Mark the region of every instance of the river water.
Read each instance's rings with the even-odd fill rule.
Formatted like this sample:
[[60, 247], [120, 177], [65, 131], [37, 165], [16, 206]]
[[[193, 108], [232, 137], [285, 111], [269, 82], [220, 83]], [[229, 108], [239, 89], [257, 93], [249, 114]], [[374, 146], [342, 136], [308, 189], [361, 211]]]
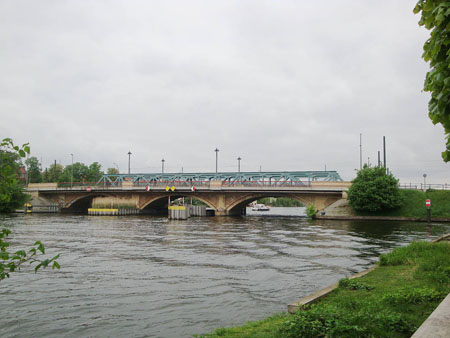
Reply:
[[[194, 218], [178, 221], [152, 216], [104, 217], [69, 215], [23, 215], [2, 217], [0, 225], [10, 227], [14, 234], [9, 238], [13, 249], [28, 247], [38, 238], [45, 243], [48, 255], [61, 254], [59, 271], [42, 270], [35, 274], [29, 265], [0, 283], [0, 337], [189, 337], [195, 334], [206, 333], [218, 327], [244, 324], [250, 320], [257, 320], [278, 312], [286, 311], [287, 304], [372, 265], [380, 254], [418, 239], [429, 240], [450, 231], [450, 225], [434, 224], [430, 227], [422, 223], [388, 222], [313, 221], [297, 216], [303, 214], [303, 208], [273, 208], [269, 213], [252, 213], [249, 209], [246, 217], [220, 217]], [[269, 217], [275, 214], [286, 217]]]

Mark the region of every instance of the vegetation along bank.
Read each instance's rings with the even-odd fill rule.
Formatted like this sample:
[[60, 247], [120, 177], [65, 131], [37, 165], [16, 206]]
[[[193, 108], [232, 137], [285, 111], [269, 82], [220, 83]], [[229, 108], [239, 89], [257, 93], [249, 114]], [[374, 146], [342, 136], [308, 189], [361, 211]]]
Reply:
[[450, 291], [450, 242], [429, 243], [425, 242], [414, 242], [408, 246], [395, 249], [390, 253], [381, 255], [378, 267], [364, 276], [356, 279], [342, 279], [339, 283], [339, 287], [309, 307], [301, 310], [292, 315], [278, 314], [261, 321], [250, 322], [243, 326], [231, 328], [221, 328], [200, 337], [339, 337], [410, 337], [445, 297]]

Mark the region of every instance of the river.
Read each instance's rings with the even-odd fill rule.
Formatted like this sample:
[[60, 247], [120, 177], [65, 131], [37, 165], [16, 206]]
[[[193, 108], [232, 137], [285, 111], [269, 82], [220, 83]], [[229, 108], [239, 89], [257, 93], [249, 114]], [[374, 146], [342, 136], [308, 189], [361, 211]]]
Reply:
[[[450, 231], [449, 224], [434, 224], [430, 227], [423, 223], [401, 222], [380, 222], [322, 221], [290, 216], [303, 214], [303, 208], [274, 208], [263, 216], [252, 216], [251, 210], [246, 217], [207, 217], [176, 221], [154, 216], [103, 217], [72, 215], [22, 215], [1, 217], [0, 224], [13, 230], [10, 241], [14, 249], [28, 247], [37, 239], [44, 241], [49, 256], [60, 253], [61, 271], [41, 270], [35, 274], [29, 265], [0, 283], [0, 328], [2, 337], [185, 337], [208, 332], [218, 327], [244, 324], [248, 321], [261, 319], [278, 312], [286, 311], [287, 304], [372, 265], [380, 254], [418, 239], [429, 240]], [[272, 213], [286, 217], [270, 217]]]

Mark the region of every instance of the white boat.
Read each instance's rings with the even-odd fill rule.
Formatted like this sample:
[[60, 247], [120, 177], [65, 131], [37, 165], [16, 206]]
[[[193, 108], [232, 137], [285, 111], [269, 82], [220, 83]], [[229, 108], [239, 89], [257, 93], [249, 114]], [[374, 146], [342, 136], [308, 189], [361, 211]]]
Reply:
[[256, 204], [252, 207], [252, 211], [269, 211], [270, 209], [270, 208], [263, 204]]

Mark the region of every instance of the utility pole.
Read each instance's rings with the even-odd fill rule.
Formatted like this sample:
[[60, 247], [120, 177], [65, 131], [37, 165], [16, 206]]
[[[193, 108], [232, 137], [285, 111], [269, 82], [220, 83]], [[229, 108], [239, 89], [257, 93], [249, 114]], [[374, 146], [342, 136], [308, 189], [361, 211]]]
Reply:
[[386, 147], [385, 136], [383, 136], [383, 166], [386, 170], [387, 167], [386, 160]]
[[165, 159], [164, 158], [161, 160], [162, 164], [162, 170], [161, 171], [163, 175], [164, 173], [164, 165]]
[[71, 160], [72, 158], [71, 163], [71, 189], [73, 185], [73, 156], [75, 155], [71, 154], [70, 153], [71, 157]]
[[128, 163], [128, 175], [130, 175], [130, 164], [131, 154], [132, 154], [130, 150], [128, 153], [129, 158]]
[[381, 167], [380, 158], [380, 151], [378, 151], [378, 167]]
[[240, 177], [240, 165], [241, 157], [239, 157], [237, 158], [238, 162], [238, 174]]
[[216, 154], [216, 174], [218, 174], [218, 155], [219, 149], [217, 148], [214, 150]]
[[362, 168], [362, 133], [360, 133], [360, 171]]

